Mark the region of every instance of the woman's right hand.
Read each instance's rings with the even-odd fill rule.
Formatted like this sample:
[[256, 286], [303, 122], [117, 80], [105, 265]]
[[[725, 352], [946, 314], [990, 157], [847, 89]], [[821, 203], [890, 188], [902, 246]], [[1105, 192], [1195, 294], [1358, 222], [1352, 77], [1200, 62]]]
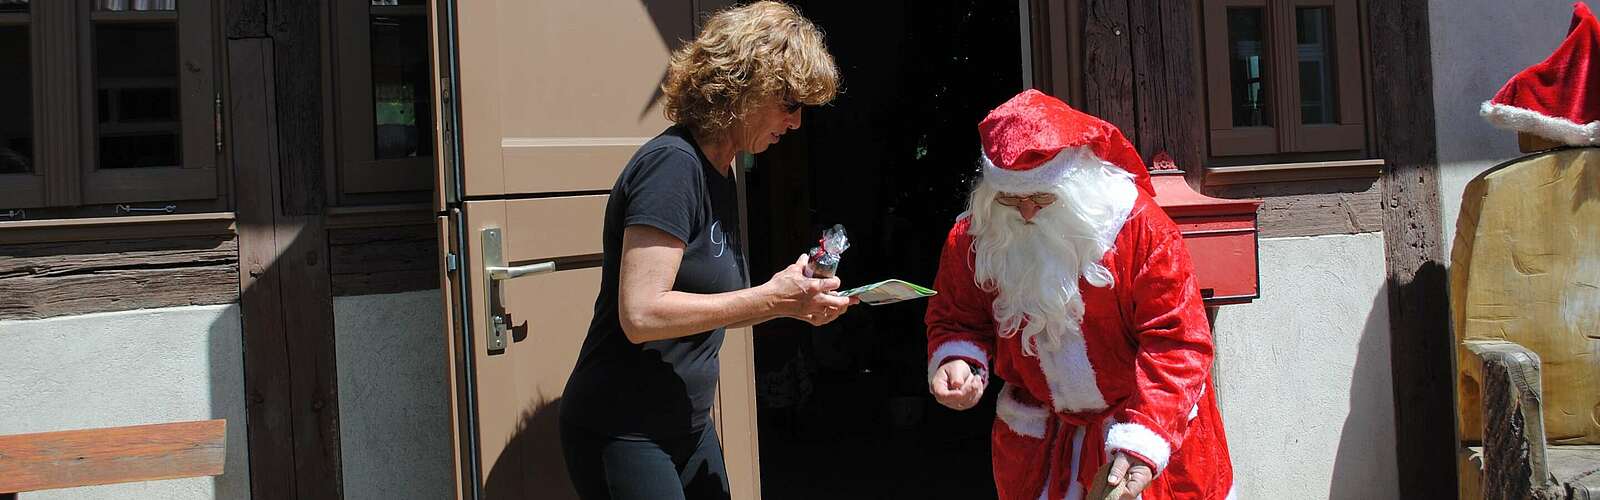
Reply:
[[794, 318], [819, 326], [830, 322], [846, 311], [857, 300], [828, 293], [840, 287], [840, 280], [836, 277], [818, 279], [804, 276], [809, 257], [802, 254], [797, 261], [774, 275], [764, 286], [774, 295], [774, 313]]

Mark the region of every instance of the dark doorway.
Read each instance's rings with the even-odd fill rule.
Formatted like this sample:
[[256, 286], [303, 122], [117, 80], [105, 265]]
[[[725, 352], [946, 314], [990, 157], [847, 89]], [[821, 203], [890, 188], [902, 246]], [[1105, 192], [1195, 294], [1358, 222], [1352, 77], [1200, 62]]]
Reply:
[[[843, 93], [830, 105], [806, 110], [803, 126], [759, 158], [748, 178], [752, 270], [772, 272], [814, 245], [823, 227], [844, 224], [852, 242], [838, 270], [848, 287], [895, 277], [931, 287], [944, 237], [963, 207], [977, 168], [977, 124], [984, 114], [1023, 88], [1020, 25], [1017, 2], [982, 0], [935, 2], [847, 2], [797, 0], [792, 2], [821, 28], [841, 70]], [[755, 329], [763, 497], [769, 500], [824, 498], [994, 498], [988, 439], [994, 413], [992, 393], [981, 407], [958, 413], [934, 403], [926, 388], [926, 344], [922, 320], [926, 300], [874, 307], [861, 306], [821, 329], [793, 320], [774, 321]]]

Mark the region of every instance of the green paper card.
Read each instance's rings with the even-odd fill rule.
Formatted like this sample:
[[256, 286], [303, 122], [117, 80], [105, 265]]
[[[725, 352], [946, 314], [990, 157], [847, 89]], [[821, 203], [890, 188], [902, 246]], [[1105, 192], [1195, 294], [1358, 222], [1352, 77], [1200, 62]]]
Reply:
[[838, 292], [842, 296], [848, 297], [857, 296], [861, 302], [871, 305], [888, 304], [908, 300], [928, 297], [936, 294], [936, 291], [897, 279], [891, 279]]

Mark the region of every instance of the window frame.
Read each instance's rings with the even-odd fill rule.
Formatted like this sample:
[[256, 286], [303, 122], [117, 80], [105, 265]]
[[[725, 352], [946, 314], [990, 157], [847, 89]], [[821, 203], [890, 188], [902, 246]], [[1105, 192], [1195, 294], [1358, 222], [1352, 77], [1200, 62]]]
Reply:
[[[1204, 0], [1202, 18], [1209, 146], [1212, 159], [1267, 155], [1302, 154], [1323, 157], [1330, 153], [1365, 153], [1367, 149], [1366, 106], [1360, 12], [1358, 0]], [[1237, 127], [1233, 125], [1231, 75], [1228, 70], [1227, 10], [1236, 7], [1262, 8], [1266, 28], [1263, 35], [1268, 68], [1264, 77], [1268, 80], [1270, 127]], [[1333, 82], [1338, 100], [1338, 121], [1328, 124], [1302, 124], [1299, 65], [1296, 41], [1296, 16], [1299, 8], [1326, 7], [1331, 12], [1335, 76]]]
[[[162, 203], [159, 212], [172, 213], [227, 211], [226, 169], [221, 166], [219, 91], [216, 7], [209, 0], [175, 0], [176, 12], [157, 11], [95, 12], [93, 0], [32, 1], [28, 14], [0, 14], [0, 24], [29, 26], [33, 140], [32, 173], [0, 175], [0, 210], [24, 209], [30, 219], [150, 214], [137, 204]], [[139, 22], [172, 21], [177, 36], [178, 62], [180, 165], [116, 169], [98, 169], [99, 142], [93, 35], [97, 23]]]
[[4, 215], [12, 209], [24, 209], [40, 207], [45, 204], [46, 177], [44, 168], [38, 160], [40, 149], [40, 122], [43, 115], [42, 103], [39, 95], [41, 72], [38, 67], [44, 51], [42, 44], [43, 30], [39, 29], [34, 5], [30, 4], [28, 13], [0, 13], [0, 27], [24, 27], [28, 30], [29, 48], [29, 96], [32, 116], [29, 125], [32, 129], [33, 148], [29, 157], [31, 172], [22, 173], [0, 174], [0, 200], [12, 200], [3, 209], [7, 211], [0, 214]]
[[[385, 12], [395, 15], [429, 16], [428, 6], [372, 6], [369, 0], [332, 2], [330, 20], [333, 69], [331, 73], [335, 99], [333, 109], [336, 131], [333, 176], [329, 194], [339, 205], [425, 201], [433, 189], [435, 154], [406, 158], [378, 159], [374, 150], [375, 134], [372, 69], [370, 16], [375, 12]], [[435, 124], [419, 131], [419, 141], [432, 141], [438, 113], [430, 113]], [[435, 81], [424, 91], [432, 98]], [[433, 42], [430, 35], [424, 42], [430, 46]], [[437, 103], [429, 101], [429, 106], [437, 107]], [[432, 51], [427, 56], [432, 64]]]
[[[83, 204], [102, 204], [215, 199], [219, 192], [217, 168], [221, 151], [216, 128], [217, 100], [212, 26], [212, 2], [208, 0], [176, 0], [177, 12], [94, 12], [88, 2], [83, 3], [85, 11], [78, 24], [81, 102]], [[97, 106], [89, 105], [97, 99], [93, 34], [97, 23], [136, 23], [150, 20], [171, 20], [176, 24], [179, 52], [178, 75], [181, 161], [178, 166], [119, 169], [99, 169], [99, 155]]]

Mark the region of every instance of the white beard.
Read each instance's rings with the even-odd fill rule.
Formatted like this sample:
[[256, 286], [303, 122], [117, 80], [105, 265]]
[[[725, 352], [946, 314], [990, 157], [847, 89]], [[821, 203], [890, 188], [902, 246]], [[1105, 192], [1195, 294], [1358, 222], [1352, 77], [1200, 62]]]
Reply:
[[1074, 161], [1057, 184], [1047, 191], [1056, 195], [1058, 201], [1038, 211], [1030, 224], [1024, 222], [1018, 210], [995, 203], [996, 187], [981, 179], [974, 189], [967, 214], [974, 243], [976, 284], [985, 291], [998, 292], [992, 311], [1000, 337], [1011, 337], [1020, 331], [1023, 354], [1036, 357], [1038, 348], [1055, 352], [1066, 336], [1080, 337], [1084, 305], [1078, 284], [1081, 276], [1090, 286], [1107, 287], [1113, 284], [1112, 274], [1100, 261], [1111, 248], [1138, 195], [1130, 173], [1088, 155], [1076, 155], [1065, 152], [1052, 161]]

